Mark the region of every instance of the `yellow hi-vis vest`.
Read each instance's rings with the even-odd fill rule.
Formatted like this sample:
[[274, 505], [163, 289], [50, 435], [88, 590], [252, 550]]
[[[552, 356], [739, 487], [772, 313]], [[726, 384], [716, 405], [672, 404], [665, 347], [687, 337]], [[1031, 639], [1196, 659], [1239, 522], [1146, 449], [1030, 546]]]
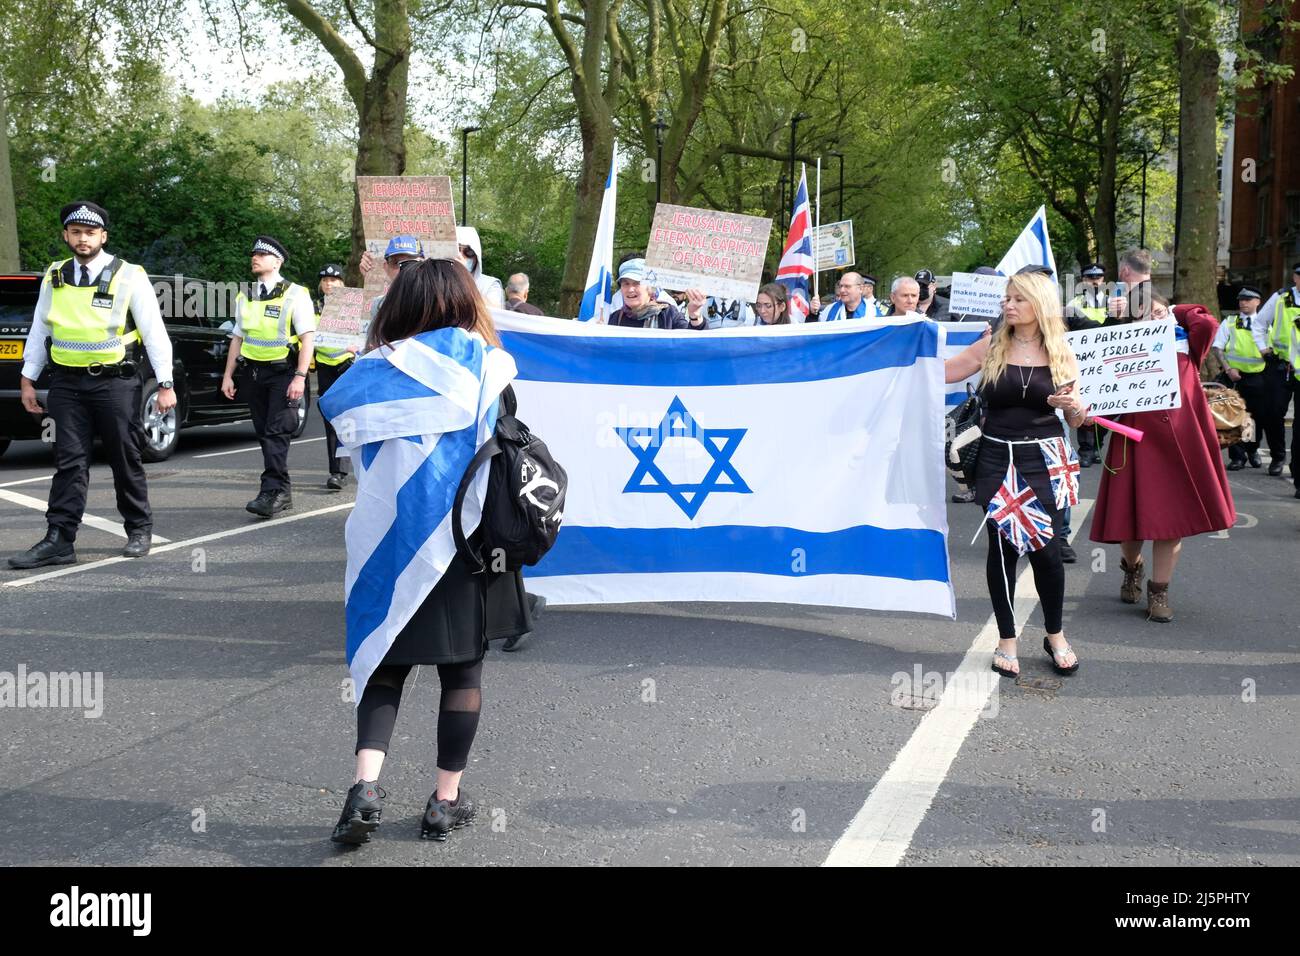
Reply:
[[1232, 320], [1231, 333], [1225, 352], [1225, 358], [1228, 365], [1244, 373], [1257, 373], [1262, 371], [1265, 366], [1262, 354], [1255, 341], [1250, 328], [1252, 317], [1240, 316]]
[[47, 319], [51, 337], [50, 358], [55, 365], [84, 368], [96, 364], [114, 364], [125, 360], [127, 347], [140, 339], [137, 330], [124, 331], [129, 309], [131, 283], [144, 274], [141, 268], [114, 257], [104, 268], [92, 287], [75, 286], [74, 270], [65, 268], [72, 260], [63, 260], [54, 264], [47, 270], [43, 282], [50, 286], [50, 308]]
[[1082, 295], [1075, 297], [1071, 304], [1089, 319], [1098, 323], [1104, 323], [1108, 314], [1108, 309], [1104, 306], [1089, 307], [1085, 305], [1086, 297]]
[[1295, 304], [1293, 290], [1287, 289], [1279, 298], [1275, 306], [1273, 321], [1269, 339], [1269, 344], [1278, 358], [1291, 364], [1296, 378], [1300, 380], [1300, 352], [1298, 340], [1297, 320], [1300, 320], [1300, 305]]
[[251, 361], [266, 362], [281, 361], [288, 356], [290, 346], [298, 343], [298, 337], [292, 334], [292, 306], [287, 303], [292, 294], [296, 301], [301, 301], [300, 295], [306, 295], [306, 289], [291, 283], [282, 281], [265, 300], [249, 301], [242, 291], [237, 298], [236, 307], [241, 318], [240, 326], [242, 335], [241, 357]]

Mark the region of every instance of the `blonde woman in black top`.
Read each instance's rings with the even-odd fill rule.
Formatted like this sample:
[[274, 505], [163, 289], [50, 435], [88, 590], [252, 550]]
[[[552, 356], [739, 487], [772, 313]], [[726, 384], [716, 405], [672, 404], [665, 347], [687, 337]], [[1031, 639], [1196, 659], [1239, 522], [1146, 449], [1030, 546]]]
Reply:
[[[986, 574], [1000, 637], [992, 666], [1000, 675], [1012, 677], [1019, 675], [1012, 593], [1020, 550], [995, 523], [998, 508], [988, 509], [1009, 475], [1011, 462], [1020, 480], [1031, 488], [1043, 512], [1051, 519], [1052, 537], [1030, 535], [1027, 550], [1047, 629], [1044, 646], [1057, 673], [1072, 674], [1078, 669], [1078, 659], [1063, 635], [1064, 568], [1061, 560], [1062, 508], [1077, 501], [1077, 477], [1069, 471], [1071, 458], [1077, 466], [1057, 409], [1061, 410], [1070, 428], [1085, 423], [1088, 411], [1077, 394], [1078, 364], [1064, 337], [1065, 328], [1054, 284], [1041, 274], [1017, 274], [1008, 279], [1001, 326], [945, 363], [945, 380], [952, 384], [980, 371], [980, 390], [986, 409], [976, 470], [976, 501], [989, 511], [986, 521], [989, 546]], [[1049, 471], [1049, 455], [1056, 455], [1058, 477], [1055, 481]]]

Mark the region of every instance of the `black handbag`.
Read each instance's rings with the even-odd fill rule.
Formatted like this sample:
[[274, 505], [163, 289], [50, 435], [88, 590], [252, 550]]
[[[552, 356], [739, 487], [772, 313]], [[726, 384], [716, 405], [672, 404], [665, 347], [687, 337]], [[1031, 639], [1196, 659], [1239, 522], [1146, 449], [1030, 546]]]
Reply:
[[978, 391], [968, 384], [966, 400], [947, 413], [945, 424], [945, 464], [957, 483], [966, 491], [974, 487], [976, 462], [982, 437], [981, 425], [984, 417], [984, 408]]

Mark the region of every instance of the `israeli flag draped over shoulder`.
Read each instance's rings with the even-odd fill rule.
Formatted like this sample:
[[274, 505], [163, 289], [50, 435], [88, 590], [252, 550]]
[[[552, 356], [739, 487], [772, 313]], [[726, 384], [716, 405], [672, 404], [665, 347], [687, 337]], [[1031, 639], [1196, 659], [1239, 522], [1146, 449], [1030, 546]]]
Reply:
[[946, 543], [943, 377], [939, 326], [925, 319], [882, 325], [868, 321], [836, 324], [673, 331], [599, 326], [495, 312], [503, 343], [518, 365], [519, 410], [569, 472], [565, 520], [553, 549], [534, 567], [525, 569], [529, 590], [558, 604], [657, 601], [758, 601], [956, 614]]
[[[358, 482], [355, 506], [346, 524], [346, 655], [359, 703], [368, 680], [401, 631], [444, 574], [455, 554], [450, 511], [460, 481], [476, 450], [494, 433], [500, 394], [517, 372], [511, 355], [458, 328], [442, 328], [363, 354], [318, 401], [321, 412], [333, 425], [353, 461]], [[462, 514], [467, 536], [480, 522], [489, 469], [482, 469], [468, 490]]]

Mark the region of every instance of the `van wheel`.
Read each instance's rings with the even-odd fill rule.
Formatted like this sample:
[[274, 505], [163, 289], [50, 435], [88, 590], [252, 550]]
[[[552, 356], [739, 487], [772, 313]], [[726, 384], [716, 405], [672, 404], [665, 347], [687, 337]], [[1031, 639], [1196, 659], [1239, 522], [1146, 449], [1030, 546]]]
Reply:
[[0, 455], [3, 455], [11, 443], [11, 440], [7, 439], [0, 439]]
[[310, 375], [304, 382], [304, 391], [297, 410], [298, 424], [291, 438], [298, 439], [305, 431], [308, 420], [312, 396]]
[[151, 380], [145, 384], [142, 411], [142, 423], [145, 440], [142, 449], [142, 459], [146, 462], [159, 462], [168, 459], [177, 448], [179, 436], [179, 405], [164, 414], [159, 412], [157, 405], [158, 386], [156, 382]]

